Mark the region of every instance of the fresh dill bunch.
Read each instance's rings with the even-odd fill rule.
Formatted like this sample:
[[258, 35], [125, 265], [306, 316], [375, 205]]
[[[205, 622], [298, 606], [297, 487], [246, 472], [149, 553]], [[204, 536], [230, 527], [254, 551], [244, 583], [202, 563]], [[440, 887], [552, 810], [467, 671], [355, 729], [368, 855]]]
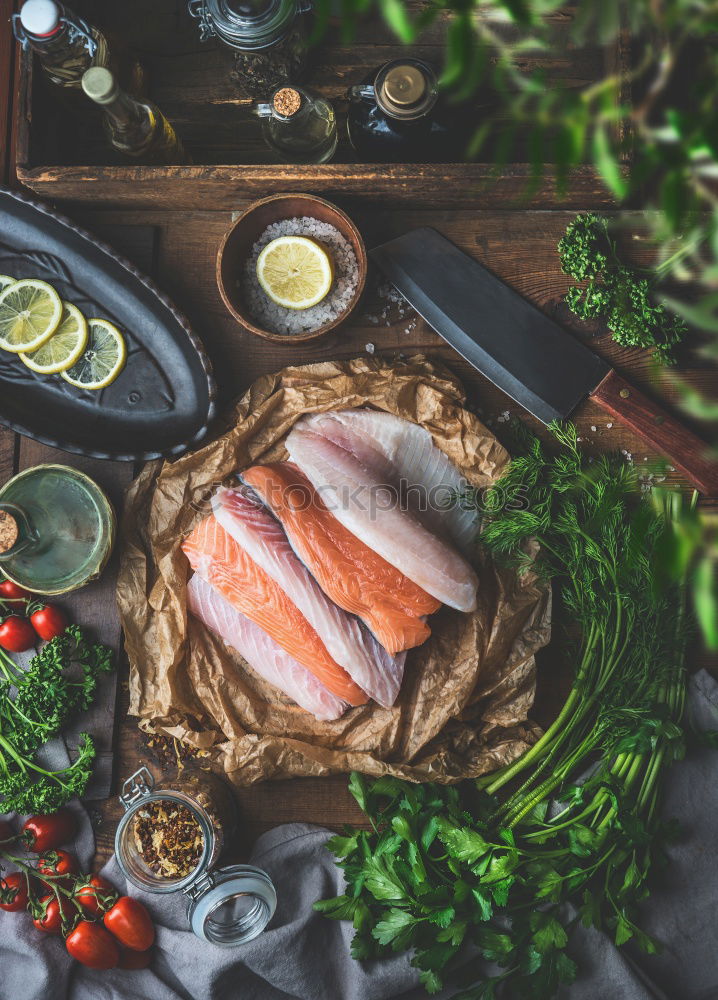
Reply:
[[654, 302], [653, 289], [662, 272], [657, 270], [650, 274], [629, 266], [619, 259], [615, 244], [610, 235], [607, 219], [591, 212], [577, 216], [570, 224], [558, 245], [562, 270], [576, 281], [584, 283], [570, 287], [564, 299], [570, 309], [581, 319], [602, 319], [611, 331], [614, 339], [620, 345], [630, 347], [653, 348], [656, 357], [665, 364], [674, 364], [674, 349], [683, 339], [687, 331], [685, 321], [669, 312], [663, 304]]

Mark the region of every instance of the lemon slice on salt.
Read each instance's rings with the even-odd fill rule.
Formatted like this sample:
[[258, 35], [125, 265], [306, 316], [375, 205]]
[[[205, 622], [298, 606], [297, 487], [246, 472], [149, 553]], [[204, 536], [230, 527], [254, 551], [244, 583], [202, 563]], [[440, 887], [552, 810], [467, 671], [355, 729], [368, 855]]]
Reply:
[[273, 302], [288, 309], [297, 310], [307, 309], [321, 302], [330, 291], [334, 278], [333, 262], [325, 249], [311, 238], [299, 236], [282, 236], [270, 242], [260, 253], [256, 267], [259, 284]]
[[107, 387], [117, 378], [125, 363], [126, 357], [126, 348], [124, 339], [116, 326], [108, 321], [96, 318], [88, 320], [89, 333], [87, 345], [82, 355], [71, 368], [60, 373], [63, 379], [77, 388], [97, 390]]
[[20, 352], [20, 357], [26, 366], [39, 374], [56, 374], [70, 368], [84, 352], [88, 338], [88, 324], [80, 310], [73, 303], [63, 302], [64, 310], [61, 322], [56, 332], [37, 350], [31, 353]]
[[6, 286], [0, 293], [0, 348], [15, 353], [34, 351], [50, 338], [59, 326], [63, 311], [62, 301], [53, 287], [40, 279], [22, 279]]

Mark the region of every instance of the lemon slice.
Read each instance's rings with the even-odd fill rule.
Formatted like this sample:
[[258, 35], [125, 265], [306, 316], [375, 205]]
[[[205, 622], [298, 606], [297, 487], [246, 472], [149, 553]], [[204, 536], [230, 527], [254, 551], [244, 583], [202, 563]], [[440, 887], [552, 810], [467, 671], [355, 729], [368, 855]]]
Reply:
[[257, 276], [260, 286], [274, 303], [295, 310], [307, 309], [321, 302], [330, 291], [334, 277], [333, 262], [324, 248], [312, 239], [300, 236], [282, 236], [270, 242], [261, 252], [257, 261]]
[[34, 351], [50, 338], [60, 324], [63, 311], [62, 301], [53, 287], [40, 279], [21, 279], [5, 287], [0, 293], [0, 348], [15, 353]]
[[8, 275], [0, 274], [0, 292], [10, 285], [15, 283], [16, 279]]
[[84, 352], [88, 339], [88, 324], [80, 310], [73, 303], [63, 302], [64, 309], [62, 319], [56, 332], [37, 350], [31, 353], [20, 352], [20, 358], [27, 367], [40, 374], [56, 374], [70, 368]]
[[88, 341], [84, 352], [71, 368], [60, 372], [62, 378], [77, 388], [97, 390], [107, 387], [117, 378], [125, 363], [126, 357], [126, 348], [124, 338], [115, 325], [103, 319], [88, 319]]

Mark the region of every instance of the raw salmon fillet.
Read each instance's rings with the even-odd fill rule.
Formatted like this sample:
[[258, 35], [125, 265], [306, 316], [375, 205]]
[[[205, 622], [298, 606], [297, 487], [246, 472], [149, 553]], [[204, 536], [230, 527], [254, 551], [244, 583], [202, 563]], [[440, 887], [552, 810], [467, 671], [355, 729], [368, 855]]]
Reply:
[[309, 669], [332, 693], [354, 705], [364, 704], [369, 698], [331, 657], [315, 630], [278, 584], [252, 560], [242, 547], [224, 530], [214, 516], [210, 515], [198, 524], [182, 544], [182, 548], [195, 572], [222, 595], [235, 608], [256, 623], [297, 660]]
[[430, 628], [422, 618], [439, 609], [439, 602], [415, 584], [345, 528], [324, 505], [308, 479], [292, 463], [275, 463], [251, 468], [242, 473], [242, 481], [251, 487], [279, 520], [297, 556], [313, 575], [329, 598], [346, 611], [354, 614], [363, 620], [376, 638], [389, 652], [394, 653], [420, 645], [430, 636]]
[[215, 518], [257, 566], [281, 588], [315, 631], [334, 661], [345, 669], [354, 682], [367, 694], [385, 708], [393, 705], [401, 685], [405, 654], [393, 657], [382, 647], [356, 617], [347, 613], [330, 600], [292, 548], [281, 525], [254, 494], [247, 496], [248, 491], [220, 488], [211, 499]]
[[295, 659], [260, 627], [236, 609], [198, 575], [194, 574], [187, 586], [187, 603], [189, 611], [227, 644], [235, 649], [258, 675], [287, 695], [300, 707], [323, 722], [338, 719], [349, 707], [347, 702], [335, 696], [303, 665]]
[[396, 488], [388, 482], [383, 465], [375, 472], [368, 456], [359, 457], [323, 435], [305, 428], [301, 419], [289, 434], [285, 445], [292, 460], [308, 478], [334, 516], [353, 534], [421, 588], [443, 603], [462, 611], [472, 611], [476, 608], [477, 577], [470, 565], [451, 545], [428, 528], [411, 512], [402, 508], [398, 501]]
[[429, 528], [450, 539], [462, 553], [470, 553], [475, 549], [478, 533], [478, 521], [476, 511], [462, 507], [458, 497], [470, 486], [449, 458], [434, 444], [431, 434], [423, 427], [389, 413], [367, 409], [348, 409], [304, 416], [298, 426], [318, 433], [351, 453], [378, 476], [401, 489], [403, 501]]

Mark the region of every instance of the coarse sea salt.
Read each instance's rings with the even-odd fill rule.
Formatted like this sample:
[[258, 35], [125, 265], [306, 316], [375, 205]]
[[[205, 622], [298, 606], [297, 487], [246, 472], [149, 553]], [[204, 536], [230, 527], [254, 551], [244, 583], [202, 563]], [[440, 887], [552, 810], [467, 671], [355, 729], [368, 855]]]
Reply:
[[[285, 219], [269, 225], [255, 243], [241, 275], [240, 286], [246, 307], [257, 325], [270, 332], [289, 336], [315, 330], [335, 320], [347, 310], [358, 284], [359, 272], [356, 256], [351, 245], [334, 226], [306, 216]], [[264, 292], [257, 279], [256, 266], [259, 255], [266, 245], [273, 240], [288, 234], [313, 238], [329, 252], [334, 264], [334, 280], [331, 290], [322, 302], [306, 310], [292, 310], [276, 304]]]

